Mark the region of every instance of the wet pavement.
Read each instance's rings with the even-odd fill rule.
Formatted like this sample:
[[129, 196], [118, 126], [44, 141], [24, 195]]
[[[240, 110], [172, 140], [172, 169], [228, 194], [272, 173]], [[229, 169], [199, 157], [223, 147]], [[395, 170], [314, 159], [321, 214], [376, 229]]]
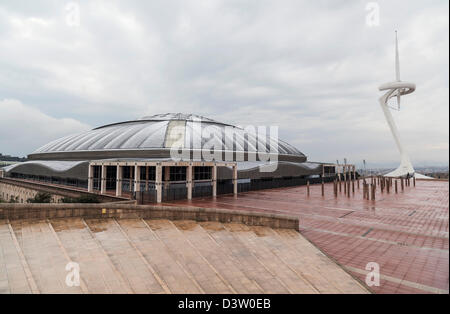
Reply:
[[371, 286], [372, 291], [379, 293], [449, 293], [449, 183], [444, 181], [417, 181], [416, 188], [412, 184], [401, 192], [400, 183], [398, 195], [393, 191], [381, 193], [378, 187], [375, 201], [363, 200], [362, 191], [355, 186], [355, 192], [350, 193], [350, 197], [344, 193], [344, 187], [336, 198], [333, 192], [333, 184], [325, 184], [325, 196], [321, 196], [321, 185], [312, 185], [309, 197], [306, 186], [257, 191], [242, 193], [235, 197], [231, 195], [220, 196], [215, 199], [209, 198], [179, 201], [164, 204], [251, 211], [293, 214], [299, 216], [301, 233], [321, 250], [347, 269], [353, 275], [365, 282], [368, 271], [365, 266], [373, 261], [379, 265], [381, 277], [380, 286]]

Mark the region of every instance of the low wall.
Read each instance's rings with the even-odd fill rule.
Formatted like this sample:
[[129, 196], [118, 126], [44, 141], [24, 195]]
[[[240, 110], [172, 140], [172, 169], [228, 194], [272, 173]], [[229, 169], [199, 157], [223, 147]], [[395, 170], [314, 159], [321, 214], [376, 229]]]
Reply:
[[[34, 198], [37, 193], [40, 192], [39, 190], [8, 183], [0, 180], [0, 198], [7, 202], [12, 198], [19, 203], [26, 203], [29, 198]], [[54, 194], [52, 192], [52, 197], [51, 202], [56, 203], [60, 202], [63, 196]]]
[[209, 221], [215, 221], [225, 223], [233, 222], [256, 226], [265, 226], [273, 228], [282, 228], [299, 230], [299, 218], [286, 215], [262, 213], [256, 213], [248, 211], [241, 211], [210, 209], [205, 208], [165, 206], [139, 205], [134, 205], [123, 203], [83, 204], [5, 204], [0, 204], [0, 219], [18, 220], [19, 219], [45, 219], [79, 217], [86, 218], [134, 218], [157, 219], [180, 220]]
[[[62, 198], [67, 197], [75, 198], [80, 196], [93, 194], [86, 191], [79, 190], [61, 186], [49, 185], [39, 182], [32, 182], [19, 180], [8, 178], [0, 178], [0, 197], [6, 201], [9, 201], [11, 196], [18, 197], [19, 203], [26, 203], [28, 198], [32, 198], [39, 192], [46, 192], [52, 194], [52, 203], [58, 203]], [[109, 202], [126, 200], [124, 198], [120, 198], [108, 195], [95, 194], [98, 198], [100, 202]]]

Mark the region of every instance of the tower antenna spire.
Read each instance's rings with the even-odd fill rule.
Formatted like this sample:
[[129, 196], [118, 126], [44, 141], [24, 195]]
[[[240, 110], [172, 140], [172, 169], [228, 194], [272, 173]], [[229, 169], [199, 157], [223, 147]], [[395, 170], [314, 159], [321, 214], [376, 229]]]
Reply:
[[401, 81], [400, 76], [399, 58], [398, 41], [397, 31], [395, 31], [396, 36], [395, 40], [396, 50], [395, 66], [396, 70], [396, 81], [387, 83], [380, 86], [378, 90], [386, 92], [379, 100], [385, 116], [399, 150], [401, 157], [400, 166], [395, 170], [387, 174], [388, 177], [401, 177], [411, 175], [415, 175], [415, 171], [412, 165], [408, 155], [401, 142], [398, 130], [391, 113], [388, 103], [390, 99], [397, 98], [398, 106], [400, 108], [400, 100], [401, 96], [409, 94], [415, 91], [416, 87], [415, 84]]
[[396, 80], [399, 81], [400, 81], [400, 64], [399, 57], [398, 40], [398, 33], [396, 29], [395, 33], [396, 45], [396, 57], [395, 62], [396, 76]]

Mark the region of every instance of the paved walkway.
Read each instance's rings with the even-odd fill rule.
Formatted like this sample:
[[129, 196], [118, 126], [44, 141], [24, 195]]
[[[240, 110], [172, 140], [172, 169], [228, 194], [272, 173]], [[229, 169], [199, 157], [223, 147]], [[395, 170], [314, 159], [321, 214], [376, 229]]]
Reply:
[[383, 293], [449, 293], [449, 183], [441, 181], [417, 181], [416, 187], [410, 186], [398, 194], [377, 191], [376, 201], [363, 200], [362, 187], [349, 197], [342, 191], [336, 199], [333, 194], [333, 184], [325, 185], [325, 197], [321, 196], [321, 185], [311, 186], [311, 195], [307, 197], [306, 186], [249, 192], [240, 194], [236, 197], [232, 196], [220, 196], [215, 199], [208, 198], [164, 204], [169, 206], [174, 204], [210, 208], [254, 210], [252, 211], [295, 214], [299, 216], [301, 233], [328, 255], [342, 265], [355, 276], [364, 281], [368, 272], [366, 268], [368, 263], [375, 262], [379, 264], [381, 276], [380, 287], [370, 287], [374, 292]]

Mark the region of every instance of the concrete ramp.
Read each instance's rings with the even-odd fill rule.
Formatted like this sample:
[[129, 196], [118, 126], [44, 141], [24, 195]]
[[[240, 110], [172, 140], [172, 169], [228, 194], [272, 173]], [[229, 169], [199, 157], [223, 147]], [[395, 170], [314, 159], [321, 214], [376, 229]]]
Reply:
[[[243, 225], [238, 223], [199, 222], [189, 220], [121, 219], [110, 218], [102, 219], [65, 218], [61, 219], [14, 221], [0, 221], [0, 293], [368, 293], [366, 288], [323, 254], [295, 230]], [[70, 286], [66, 284], [69, 272], [66, 267], [69, 262], [78, 263], [80, 272], [80, 282], [78, 286]]]

